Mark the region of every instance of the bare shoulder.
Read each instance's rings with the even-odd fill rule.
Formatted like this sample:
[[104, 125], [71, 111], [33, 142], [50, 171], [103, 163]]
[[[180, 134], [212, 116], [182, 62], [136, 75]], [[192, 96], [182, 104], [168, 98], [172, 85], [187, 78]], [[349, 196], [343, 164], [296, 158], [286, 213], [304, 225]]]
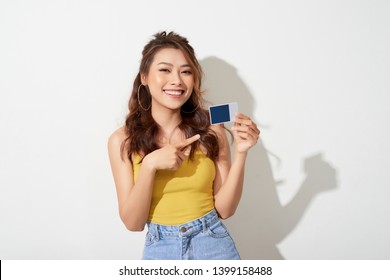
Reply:
[[210, 129], [212, 130], [219, 135], [220, 134], [225, 134], [225, 129], [222, 125], [216, 124], [212, 124], [211, 126], [210, 124]]
[[211, 125], [210, 128], [212, 130], [216, 133], [218, 137], [220, 142], [223, 141], [227, 141], [226, 128], [222, 125], [216, 124], [218, 125]]
[[108, 145], [111, 146], [115, 146], [119, 145], [119, 147], [122, 143], [127, 137], [127, 135], [123, 126], [113, 132], [110, 136], [108, 140]]
[[[116, 157], [121, 155], [121, 148], [123, 141], [127, 138], [127, 134], [125, 130], [124, 125], [113, 132], [110, 136], [108, 140], [108, 150], [111, 157]], [[124, 154], [126, 154], [125, 150], [124, 152], [123, 150]]]
[[217, 134], [220, 150], [219, 152], [220, 156], [224, 154], [229, 154], [230, 152], [230, 143], [228, 137], [228, 130], [222, 125], [218, 125], [220, 124], [216, 125], [211, 125], [210, 128]]

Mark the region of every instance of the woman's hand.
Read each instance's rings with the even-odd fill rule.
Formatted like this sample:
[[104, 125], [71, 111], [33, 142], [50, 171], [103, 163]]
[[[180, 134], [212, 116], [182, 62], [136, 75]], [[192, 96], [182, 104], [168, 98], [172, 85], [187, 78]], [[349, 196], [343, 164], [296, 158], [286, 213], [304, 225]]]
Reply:
[[177, 170], [181, 165], [184, 160], [189, 156], [192, 143], [196, 141], [201, 137], [197, 134], [178, 143], [174, 144], [169, 144], [159, 149], [154, 151], [146, 156], [143, 160], [143, 164], [147, 165], [154, 170]]
[[252, 147], [256, 144], [259, 138], [260, 132], [256, 125], [250, 118], [245, 115], [241, 113], [236, 113], [236, 117], [235, 120], [234, 125], [231, 129], [233, 130], [234, 142], [236, 151], [240, 153], [245, 153]]

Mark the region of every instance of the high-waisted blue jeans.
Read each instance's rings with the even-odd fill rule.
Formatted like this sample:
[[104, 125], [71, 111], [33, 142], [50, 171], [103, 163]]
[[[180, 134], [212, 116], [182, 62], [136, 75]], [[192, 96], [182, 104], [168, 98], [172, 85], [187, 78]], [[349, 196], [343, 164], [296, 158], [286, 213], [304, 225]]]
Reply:
[[235, 260], [240, 259], [240, 257], [233, 240], [224, 224], [220, 220], [215, 210], [212, 211], [200, 218], [182, 225], [176, 226], [168, 226], [156, 224], [152, 222], [148, 223], [148, 231], [145, 240], [145, 245], [142, 259], [147, 260]]

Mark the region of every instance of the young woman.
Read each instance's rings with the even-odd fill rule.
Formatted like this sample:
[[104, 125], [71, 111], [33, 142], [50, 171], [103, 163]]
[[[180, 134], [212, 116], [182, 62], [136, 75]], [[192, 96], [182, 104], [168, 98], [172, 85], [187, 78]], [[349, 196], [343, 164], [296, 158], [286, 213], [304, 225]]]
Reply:
[[175, 33], [160, 32], [154, 35], [154, 37], [144, 48], [138, 74], [134, 80], [132, 92], [129, 102], [129, 111], [124, 126], [113, 132], [108, 141], [109, 157], [117, 192], [120, 217], [129, 231], [141, 231], [148, 226], [143, 255], [143, 259], [240, 259], [234, 243], [221, 219], [225, 219], [233, 215], [239, 203], [243, 188], [244, 168], [248, 150], [257, 143], [260, 132], [254, 122], [248, 116], [238, 113], [232, 130], [234, 141], [234, 157], [231, 162], [229, 142], [223, 125], [210, 125], [208, 111], [202, 107], [204, 101], [201, 88], [202, 70], [187, 39]]

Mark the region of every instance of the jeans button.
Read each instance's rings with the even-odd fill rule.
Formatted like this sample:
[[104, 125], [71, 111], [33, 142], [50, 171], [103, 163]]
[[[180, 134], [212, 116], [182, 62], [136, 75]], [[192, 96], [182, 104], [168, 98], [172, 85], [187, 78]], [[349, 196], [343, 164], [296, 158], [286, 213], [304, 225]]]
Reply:
[[184, 233], [188, 230], [184, 227], [183, 227], [180, 229], [182, 233]]

